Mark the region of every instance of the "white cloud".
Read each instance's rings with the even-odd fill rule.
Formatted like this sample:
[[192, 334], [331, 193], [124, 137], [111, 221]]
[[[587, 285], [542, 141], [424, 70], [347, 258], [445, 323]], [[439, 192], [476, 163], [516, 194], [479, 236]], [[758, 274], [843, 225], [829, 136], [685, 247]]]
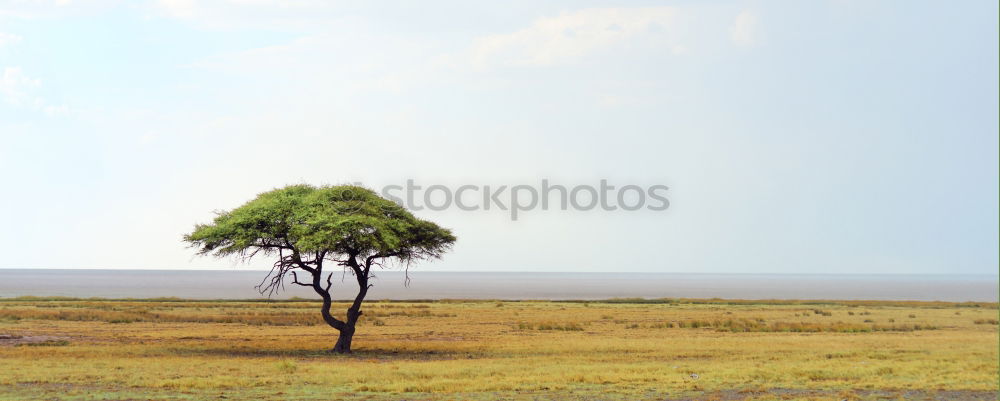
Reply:
[[200, 15], [202, 11], [194, 0], [160, 0], [158, 4], [164, 12], [170, 16], [177, 18], [186, 19], [194, 18]]
[[83, 1], [63, 0], [33, 0], [29, 1], [14, 1], [0, 2], [0, 17], [31, 20], [85, 16], [91, 15], [96, 11], [104, 10], [121, 5], [121, 0], [87, 0]]
[[157, 0], [155, 8], [165, 16], [190, 22], [205, 28], [226, 30], [244, 28], [258, 29], [263, 28], [277, 28], [301, 31], [317, 27], [322, 27], [336, 17], [342, 6], [339, 2], [324, 0], [297, 0], [291, 1], [269, 0]]
[[735, 44], [743, 46], [751, 46], [755, 44], [759, 41], [758, 24], [758, 19], [756, 15], [748, 11], [743, 11], [738, 15], [730, 28], [731, 39]]
[[144, 145], [147, 145], [152, 143], [159, 137], [159, 133], [155, 131], [147, 131], [139, 137], [139, 142]]
[[14, 45], [18, 43], [22, 40], [22, 37], [18, 35], [8, 33], [0, 32], [0, 48], [9, 45]]
[[34, 94], [35, 89], [41, 85], [41, 79], [35, 78], [25, 75], [20, 67], [5, 67], [0, 75], [0, 98], [2, 98], [3, 102], [16, 107], [24, 107], [36, 111], [42, 112], [51, 117], [59, 116], [68, 114], [70, 110], [66, 105], [53, 105], [48, 103], [41, 97]]
[[60, 105], [56, 106], [50, 105], [48, 106], [44, 106], [43, 110], [47, 116], [54, 117], [66, 115], [69, 113], [69, 108], [65, 105]]
[[30, 101], [30, 88], [39, 86], [41, 82], [40, 79], [34, 79], [27, 76], [23, 73], [20, 67], [5, 67], [0, 78], [0, 95], [2, 95], [5, 102], [15, 105], [21, 105]]
[[586, 9], [553, 17], [537, 19], [532, 26], [512, 33], [492, 35], [479, 39], [473, 51], [473, 62], [480, 67], [491, 65], [551, 65], [576, 59], [643, 34], [664, 34], [677, 13], [673, 7], [652, 7], [648, 8], [614, 8]]

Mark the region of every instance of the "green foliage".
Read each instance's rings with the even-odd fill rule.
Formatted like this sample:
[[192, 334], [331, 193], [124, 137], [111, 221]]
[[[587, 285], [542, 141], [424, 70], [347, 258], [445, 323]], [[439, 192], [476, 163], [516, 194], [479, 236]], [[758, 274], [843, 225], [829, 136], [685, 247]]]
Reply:
[[293, 185], [260, 194], [256, 198], [233, 210], [219, 213], [212, 224], [200, 224], [189, 234], [183, 238], [202, 254], [250, 257], [258, 254], [269, 255], [282, 251], [308, 253], [324, 253], [365, 257], [380, 255], [407, 261], [414, 259], [437, 258], [447, 251], [456, 239], [448, 229], [442, 228], [431, 222], [419, 219], [397, 204], [383, 198], [367, 188], [349, 185], [316, 187], [308, 185]]

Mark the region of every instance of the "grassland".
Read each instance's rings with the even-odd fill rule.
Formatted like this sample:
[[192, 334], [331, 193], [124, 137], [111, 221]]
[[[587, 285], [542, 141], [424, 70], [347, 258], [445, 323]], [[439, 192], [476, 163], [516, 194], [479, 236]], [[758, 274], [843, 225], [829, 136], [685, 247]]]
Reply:
[[101, 300], [18, 298], [0, 300], [0, 399], [265, 399], [429, 400], [434, 399], [516, 400], [811, 399], [996, 399], [998, 388], [998, 305], [969, 303], [677, 300], [617, 300], [596, 302], [437, 301], [433, 302], [375, 302], [367, 304], [352, 356], [326, 353], [336, 339], [335, 332], [321, 322], [314, 301], [253, 301]]

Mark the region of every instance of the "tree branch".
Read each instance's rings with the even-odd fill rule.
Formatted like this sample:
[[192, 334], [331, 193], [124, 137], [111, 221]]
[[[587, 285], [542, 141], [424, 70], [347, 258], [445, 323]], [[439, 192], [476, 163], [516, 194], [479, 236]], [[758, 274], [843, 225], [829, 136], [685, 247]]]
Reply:
[[293, 250], [292, 256], [291, 257], [293, 262], [298, 265], [298, 267], [302, 269], [315, 275], [317, 272], [317, 270], [313, 268], [308, 266], [301, 258], [300, 254], [297, 250]]
[[311, 287], [314, 285], [310, 284], [304, 283], [298, 281], [296, 273], [293, 270], [291, 273], [293, 277], [293, 281], [292, 282], [301, 286]]

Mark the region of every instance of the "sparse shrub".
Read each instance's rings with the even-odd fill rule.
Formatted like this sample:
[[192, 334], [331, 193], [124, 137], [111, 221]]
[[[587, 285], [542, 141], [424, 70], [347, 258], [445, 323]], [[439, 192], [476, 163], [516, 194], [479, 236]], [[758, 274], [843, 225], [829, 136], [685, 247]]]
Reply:
[[111, 323], [153, 322], [220, 323], [239, 323], [251, 325], [296, 326], [309, 326], [321, 323], [320, 317], [304, 313], [290, 313], [286, 311], [276, 311], [272, 312], [224, 310], [216, 314], [206, 314], [192, 315], [152, 312], [148, 308], [125, 310], [113, 310], [109, 308], [103, 309], [63, 310], [32, 309], [8, 310], [0, 311], [0, 319], [27, 319], [73, 321], [101, 321]]
[[[695, 320], [681, 321], [677, 323], [677, 327], [684, 328], [714, 328], [718, 331], [739, 332], [827, 332], [856, 333], [886, 331], [900, 331], [933, 330], [936, 326], [914, 324], [910, 325], [887, 325], [847, 323], [842, 322], [830, 323], [782, 322], [767, 323], [764, 319], [759, 318], [755, 319], [733, 319], [709, 321]], [[873, 323], [870, 319], [867, 323]]]
[[533, 323], [525, 323], [523, 322], [518, 324], [518, 329], [522, 330], [559, 331], [583, 331], [584, 329], [579, 323], [551, 323], [547, 322], [531, 324]]
[[853, 390], [842, 390], [837, 396], [836, 398], [846, 401], [854, 401], [861, 400], [861, 397], [856, 394]]
[[287, 374], [291, 374], [297, 372], [298, 368], [297, 364], [293, 361], [288, 360], [284, 360], [277, 363], [275, 368], [280, 372]]
[[977, 319], [973, 322], [978, 325], [986, 324], [995, 325], [999, 323], [997, 319]]
[[31, 346], [66, 346], [71, 343], [67, 340], [44, 340], [46, 341], [28, 343], [24, 345]]

